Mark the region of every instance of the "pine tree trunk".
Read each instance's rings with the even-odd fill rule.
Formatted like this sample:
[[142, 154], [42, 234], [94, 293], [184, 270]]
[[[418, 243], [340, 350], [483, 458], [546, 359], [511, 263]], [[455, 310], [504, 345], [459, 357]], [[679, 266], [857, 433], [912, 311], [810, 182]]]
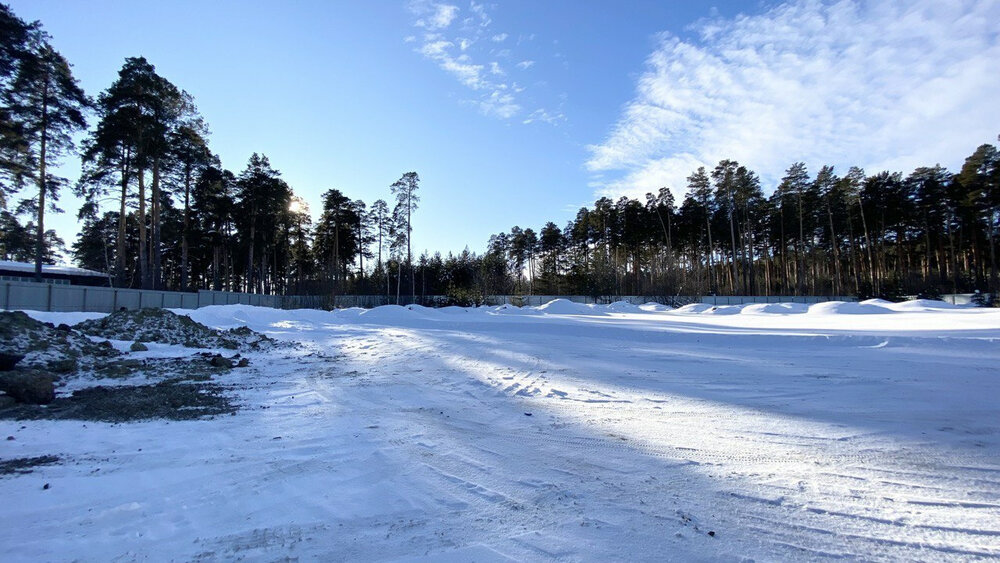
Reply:
[[152, 265], [151, 272], [153, 289], [162, 289], [163, 285], [162, 276], [161, 224], [160, 185], [160, 158], [156, 157], [153, 162], [152, 177], [152, 250], [151, 254], [152, 260]]
[[181, 260], [180, 287], [181, 291], [187, 291], [188, 287], [188, 263], [189, 243], [188, 238], [189, 234], [190, 214], [191, 165], [188, 162], [185, 166], [184, 185], [184, 209], [182, 233], [181, 244]]
[[833, 295], [838, 295], [841, 275], [840, 270], [839, 246], [837, 242], [831, 205], [828, 202], [828, 215], [830, 227], [831, 244], [834, 266], [832, 289]]
[[144, 170], [140, 168], [138, 172], [139, 208], [138, 214], [139, 228], [139, 255], [140, 277], [140, 284], [142, 289], [149, 289], [148, 256], [146, 218], [146, 208], [145, 189]]
[[38, 182], [39, 188], [37, 223], [36, 230], [35, 263], [35, 282], [42, 282], [42, 266], [45, 250], [45, 239], [44, 218], [47, 187], [47, 172], [46, 168], [47, 162], [48, 122], [48, 88], [49, 84], [47, 67], [44, 77], [42, 100], [42, 111]]
[[798, 295], [803, 295], [805, 291], [805, 250], [804, 227], [801, 190], [799, 190], [797, 199], [798, 203], [799, 236], [798, 245], [798, 263], [797, 292]]
[[125, 284], [126, 276], [126, 211], [127, 191], [129, 180], [129, 164], [130, 150], [125, 149], [121, 166], [121, 185], [120, 212], [118, 228], [118, 239], [116, 242], [117, 250], [116, 261], [117, 267], [116, 277], [118, 278], [117, 285], [122, 288]]

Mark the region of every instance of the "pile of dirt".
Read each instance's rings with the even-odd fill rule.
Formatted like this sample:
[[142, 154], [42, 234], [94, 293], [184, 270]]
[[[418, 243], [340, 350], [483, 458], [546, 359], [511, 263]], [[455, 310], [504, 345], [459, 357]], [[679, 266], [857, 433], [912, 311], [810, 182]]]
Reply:
[[236, 412], [236, 408], [224, 394], [222, 386], [210, 383], [192, 383], [176, 380], [166, 380], [156, 384], [146, 385], [95, 386], [77, 390], [69, 397], [58, 397], [48, 405], [17, 404], [0, 409], [0, 419], [29, 420], [45, 419], [50, 420], [82, 420], [118, 423], [154, 419], [187, 420]]
[[32, 368], [48, 371], [55, 375], [72, 373], [79, 369], [105, 363], [110, 359], [121, 355], [112, 347], [94, 342], [85, 336], [65, 325], [56, 326], [33, 319], [20, 310], [0, 313], [0, 354], [7, 357], [24, 356], [20, 361], [16, 362], [17, 368]]
[[[74, 327], [39, 322], [22, 312], [0, 312], [0, 419], [78, 419], [117, 422], [155, 418], [186, 419], [231, 412], [236, 409], [219, 392], [220, 386], [204, 383], [236, 367], [246, 367], [249, 362], [238, 354], [228, 358], [205, 352], [185, 358], [135, 358], [117, 351], [108, 341], [96, 341], [89, 337], [153, 341], [199, 347], [215, 347], [235, 349], [257, 349], [273, 345], [274, 341], [247, 329], [222, 332], [210, 329], [187, 318], [161, 309], [134, 312], [120, 312], [101, 320], [84, 322]], [[70, 396], [58, 396], [55, 389], [69, 378], [126, 379], [144, 376], [160, 383], [140, 385], [92, 386], [77, 390]], [[145, 345], [133, 345], [134, 352]]]
[[273, 339], [244, 327], [223, 331], [214, 330], [199, 323], [184, 315], [179, 315], [165, 309], [143, 309], [135, 311], [119, 311], [100, 319], [85, 321], [73, 326], [77, 330], [88, 335], [101, 338], [181, 345], [194, 348], [222, 348], [234, 350], [257, 350], [266, 349], [276, 344]]

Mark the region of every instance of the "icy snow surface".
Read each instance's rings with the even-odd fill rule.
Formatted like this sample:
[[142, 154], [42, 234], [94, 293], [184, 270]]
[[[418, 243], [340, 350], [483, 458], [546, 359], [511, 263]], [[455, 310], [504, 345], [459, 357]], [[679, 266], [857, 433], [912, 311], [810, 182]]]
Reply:
[[437, 310], [389, 306], [371, 310], [287, 311], [232, 305], [180, 312], [217, 329], [246, 325], [275, 338], [302, 342], [303, 347], [249, 355], [252, 368], [221, 375], [244, 408], [234, 416], [208, 420], [110, 425], [67, 421], [0, 421], [3, 459], [57, 454], [63, 460], [25, 475], [0, 477], [0, 546], [4, 561], [80, 560], [425, 560], [429, 561], [554, 560], [962, 560], [1000, 556], [1000, 312], [923, 303], [869, 303], [779, 304], [716, 307], [586, 306], [559, 301], [538, 308], [494, 307]]

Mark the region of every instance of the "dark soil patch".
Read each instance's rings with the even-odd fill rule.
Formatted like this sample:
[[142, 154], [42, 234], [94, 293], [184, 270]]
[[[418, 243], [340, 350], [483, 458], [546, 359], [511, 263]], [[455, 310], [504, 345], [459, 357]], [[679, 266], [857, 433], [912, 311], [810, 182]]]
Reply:
[[62, 420], [66, 419], [111, 422], [127, 422], [153, 419], [186, 420], [235, 412], [236, 408], [224, 394], [222, 386], [209, 383], [192, 384], [173, 379], [150, 385], [128, 386], [96, 386], [78, 390], [68, 397], [60, 397], [48, 405], [16, 405], [0, 410], [0, 419], [33, 420], [39, 419]]
[[23, 474], [31, 473], [34, 467], [58, 463], [60, 459], [56, 456], [48, 455], [34, 457], [22, 458], [0, 461], [0, 475]]

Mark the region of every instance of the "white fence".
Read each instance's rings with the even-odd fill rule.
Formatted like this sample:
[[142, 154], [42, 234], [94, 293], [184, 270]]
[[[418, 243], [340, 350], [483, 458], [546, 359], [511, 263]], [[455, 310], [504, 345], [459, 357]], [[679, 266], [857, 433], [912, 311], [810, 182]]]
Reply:
[[119, 309], [164, 308], [177, 308], [192, 309], [211, 305], [244, 304], [278, 308], [282, 307], [282, 297], [277, 296], [211, 291], [201, 291], [194, 293], [96, 287], [13, 281], [0, 281], [0, 309], [13, 310], [32, 310], [62, 312], [112, 312]]

